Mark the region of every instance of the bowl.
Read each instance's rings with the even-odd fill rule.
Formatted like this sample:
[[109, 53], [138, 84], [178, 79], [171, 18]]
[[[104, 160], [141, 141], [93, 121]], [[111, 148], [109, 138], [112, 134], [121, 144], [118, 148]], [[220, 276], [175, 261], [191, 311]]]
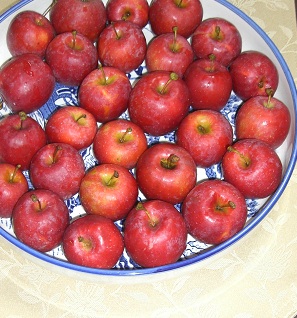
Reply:
[[[291, 116], [291, 126], [287, 137], [283, 144], [275, 150], [283, 163], [283, 175], [282, 180], [278, 188], [269, 198], [258, 200], [247, 200], [248, 216], [245, 226], [240, 232], [221, 244], [214, 246], [201, 243], [188, 235], [187, 246], [182, 256], [178, 262], [163, 266], [151, 268], [142, 268], [132, 261], [125, 251], [115, 267], [109, 270], [86, 267], [72, 264], [67, 261], [60, 246], [47, 253], [41, 253], [22, 243], [15, 237], [10, 218], [0, 218], [0, 233], [2, 237], [23, 251], [38, 259], [57, 267], [73, 271], [96, 275], [113, 276], [131, 276], [170, 271], [203, 261], [221, 252], [244, 237], [248, 233], [252, 231], [267, 215], [278, 201], [287, 185], [295, 166], [297, 156], [296, 137], [296, 122], [297, 100], [296, 87], [289, 69], [283, 57], [275, 45], [263, 30], [251, 19], [247, 15], [225, 0], [201, 0], [204, 11], [203, 19], [211, 17], [221, 17], [233, 23], [238, 29], [242, 37], [243, 43], [242, 51], [251, 50], [257, 50], [267, 55], [276, 66], [279, 73], [279, 86], [274, 96], [279, 99], [288, 106]], [[43, 13], [51, 3], [51, 0], [22, 0], [0, 16], [0, 65], [11, 57], [6, 45], [6, 32], [10, 22], [17, 13], [24, 10], [33, 10]], [[77, 87], [70, 87], [56, 84], [55, 90], [48, 102], [38, 110], [30, 115], [44, 127], [48, 118], [55, 109], [66, 104], [77, 105]], [[238, 107], [242, 102], [233, 92], [222, 112], [234, 128], [234, 116]], [[197, 168], [198, 180], [209, 178], [221, 178], [221, 171], [219, 163], [206, 169]], [[85, 213], [80, 203], [78, 194], [66, 201], [71, 219]], [[93, 155], [91, 146], [81, 152], [87, 170], [97, 163]], [[175, 133], [170, 133], [164, 136], [154, 137], [147, 135], [148, 144], [158, 141], [173, 141]], [[147, 71], [144, 63], [139, 68], [128, 75], [132, 83]], [[148, 24], [143, 30], [148, 42], [154, 36]], [[1, 117], [10, 112], [5, 105], [0, 112]], [[117, 226], [122, 229], [124, 221], [117, 221]], [[120, 117], [129, 118], [128, 113], [126, 112]], [[25, 175], [30, 183], [28, 171], [24, 171]]]

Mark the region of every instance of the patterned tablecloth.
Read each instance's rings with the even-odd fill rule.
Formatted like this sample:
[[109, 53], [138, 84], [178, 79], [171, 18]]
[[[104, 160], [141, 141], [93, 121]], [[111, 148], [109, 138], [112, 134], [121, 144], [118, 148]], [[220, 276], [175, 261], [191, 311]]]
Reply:
[[[294, 317], [297, 313], [297, 168], [296, 168], [283, 195], [271, 212], [258, 226], [245, 237], [217, 256], [192, 266], [165, 274], [159, 274], [152, 277], [113, 278], [80, 276], [76, 273], [67, 273], [58, 268], [37, 262], [0, 237], [0, 316], [7, 318], [44, 317], [48, 318], [77, 317], [153, 317], [250, 318], [279, 318]], [[295, 8], [295, 0], [232, 0], [229, 1], [246, 13], [265, 30], [278, 47], [289, 66], [297, 84], [297, 40]], [[17, 1], [1, 0], [0, 5], [1, 14]]]

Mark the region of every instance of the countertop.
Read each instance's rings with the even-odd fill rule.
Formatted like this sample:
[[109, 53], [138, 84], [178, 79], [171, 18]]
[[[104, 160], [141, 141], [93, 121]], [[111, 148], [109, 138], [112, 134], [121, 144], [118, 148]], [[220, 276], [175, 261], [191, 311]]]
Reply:
[[[45, 317], [49, 318], [76, 317], [149, 317], [248, 318], [292, 318], [297, 314], [297, 169], [296, 167], [281, 198], [264, 220], [241, 240], [217, 255], [197, 264], [181, 269], [148, 277], [144, 276], [116, 279], [107, 277], [99, 278], [67, 272], [34, 259], [0, 237], [0, 316], [6, 318]], [[277, 46], [288, 64], [296, 84], [297, 82], [297, 32], [294, 0], [253, 0], [249, 1], [231, 0], [233, 4], [249, 15], [271, 38]], [[8, 0], [0, 0], [0, 14], [18, 1]]]

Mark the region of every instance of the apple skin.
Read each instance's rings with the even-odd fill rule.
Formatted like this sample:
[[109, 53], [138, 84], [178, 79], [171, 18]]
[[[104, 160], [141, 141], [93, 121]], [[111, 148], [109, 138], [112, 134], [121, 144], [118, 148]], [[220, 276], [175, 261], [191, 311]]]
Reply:
[[116, 226], [110, 219], [97, 215], [85, 215], [77, 219], [76, 219], [69, 225], [65, 231], [62, 244], [65, 256], [69, 262], [77, 265], [103, 269], [109, 269], [115, 266], [124, 251], [124, 243], [122, 234]]
[[188, 233], [194, 237], [195, 239], [207, 244], [220, 244], [233, 236], [241, 230], [245, 224], [247, 216], [247, 208], [245, 198], [238, 189], [226, 181], [213, 179], [200, 182], [191, 191], [186, 198], [182, 206], [182, 214], [185, 220]]
[[233, 89], [236, 95], [244, 101], [252, 97], [259, 95], [263, 96], [267, 96], [267, 89], [272, 89], [274, 92], [277, 89], [279, 80], [278, 72], [275, 65], [269, 57], [262, 53], [257, 51], [244, 51], [232, 62], [229, 68], [230, 73], [232, 78], [233, 85]]
[[232, 89], [232, 78], [227, 68], [223, 65], [215, 60], [205, 59], [198, 59], [189, 65], [184, 76], [184, 79], [188, 87], [190, 94], [191, 106], [195, 109], [211, 109], [219, 112], [227, 103], [230, 97]]
[[9, 25], [6, 35], [6, 41], [8, 49], [13, 56], [20, 55], [26, 53], [33, 53], [38, 55], [44, 59], [46, 49], [49, 43], [55, 36], [55, 31], [51, 23], [46, 17], [39, 13], [35, 11], [31, 11], [27, 10], [19, 13], [13, 18]]
[[89, 214], [101, 215], [115, 221], [119, 220], [125, 217], [134, 205], [137, 199], [138, 193], [138, 187], [135, 178], [129, 171], [129, 170], [121, 166], [114, 164], [101, 164], [94, 167], [86, 173], [80, 185], [79, 194], [82, 205], [85, 211]]
[[176, 133], [176, 143], [180, 146], [184, 148], [190, 153], [198, 167], [206, 168], [212, 165], [219, 163], [226, 151], [228, 146], [232, 144], [233, 140], [233, 132], [232, 127], [226, 118], [219, 112], [212, 110], [196, 110], [185, 117], [179, 126]]
[[170, 264], [176, 262], [181, 256], [186, 247], [187, 233], [185, 222], [182, 216], [174, 206], [167, 202], [159, 200], [150, 200], [139, 204], [130, 211], [124, 223], [124, 240], [126, 251], [137, 264], [143, 267], [155, 267]]
[[275, 149], [283, 143], [289, 131], [291, 120], [291, 116], [288, 107], [281, 101], [273, 97], [260, 96], [256, 96], [245, 101], [237, 111], [235, 123], [235, 131], [237, 139], [254, 138], [267, 142], [271, 147]]
[[242, 39], [240, 34], [238, 30], [231, 22], [226, 20], [222, 18], [215, 17], [213, 18], [209, 18], [201, 22], [193, 34], [191, 39], [191, 43], [193, 50], [195, 54], [198, 59], [203, 58], [208, 58], [210, 54], [214, 54], [217, 61], [227, 67], [241, 52], [242, 48]]
[[97, 50], [91, 41], [84, 35], [74, 32], [67, 32], [57, 35], [49, 44], [46, 51], [45, 58], [46, 61], [51, 68], [56, 79], [56, 81], [62, 84], [70, 86], [79, 86], [84, 78], [97, 67], [98, 61]]
[[97, 42], [97, 48], [99, 60], [104, 66], [111, 66], [119, 69], [125, 73], [128, 73], [136, 69], [141, 65], [145, 58], [147, 47], [146, 40], [142, 30], [139, 26], [128, 21], [124, 21], [116, 21], [106, 27], [101, 33]]
[[189, 93], [188, 89], [185, 83], [182, 79], [172, 79], [175, 73], [171, 73], [167, 71], [156, 71], [147, 73], [139, 79], [131, 91], [129, 100], [128, 109], [131, 121], [140, 126], [145, 132], [155, 136], [160, 136], [168, 133], [176, 129], [181, 121], [187, 114], [190, 106]]
[[142, 154], [137, 163], [135, 172], [139, 189], [147, 199], [156, 199], [168, 202], [172, 204], [181, 203], [189, 192], [195, 185], [197, 176], [196, 169], [196, 165], [192, 157], [185, 149], [175, 144], [162, 142], [154, 145], [149, 148]]
[[[14, 232], [19, 241], [41, 252], [47, 252], [61, 244], [64, 232], [69, 224], [69, 214], [67, 206], [61, 198], [55, 193], [51, 191], [43, 189], [38, 189], [29, 191], [22, 195], [14, 207], [12, 214], [12, 223]], [[35, 201], [34, 196], [38, 200], [39, 201]]]
[[29, 170], [30, 174], [30, 178], [34, 188], [39, 189], [41, 188], [50, 190], [56, 193], [64, 200], [68, 199], [78, 192], [81, 181], [85, 173], [84, 161], [78, 151], [70, 145], [63, 143], [52, 143], [44, 146], [33, 156]]
[[48, 64], [45, 63], [40, 56], [31, 53], [28, 53], [13, 57], [2, 64], [0, 70], [0, 95], [5, 103], [10, 108], [13, 113], [23, 111], [27, 113], [30, 113], [37, 110], [46, 103], [54, 91], [55, 83], [55, 78], [51, 69]]
[[183, 76], [188, 66], [193, 62], [194, 58], [194, 54], [191, 46], [187, 39], [177, 33], [176, 35], [172, 33], [161, 34], [153, 39], [148, 45], [145, 61], [146, 61], [147, 70], [150, 71], [160, 70], [171, 71], [177, 73], [179, 77]]
[[97, 123], [95, 117], [91, 113], [84, 109], [80, 107], [68, 105], [58, 109], [50, 116], [46, 124], [45, 128], [45, 132], [47, 139], [49, 143], [65, 143], [69, 144], [77, 150], [79, 151], [84, 149], [88, 147], [92, 144], [94, 138], [97, 131]]
[[86, 1], [78, 0], [60, 0], [55, 2], [54, 6], [51, 8], [49, 18], [57, 34], [67, 32], [71, 32], [75, 30], [90, 39], [90, 41], [95, 42], [103, 29], [104, 29], [107, 18], [105, 6], [101, 0], [90, 0]]
[[128, 169], [131, 169], [135, 167], [140, 155], [148, 148], [146, 136], [141, 128], [132, 122], [124, 119], [117, 119], [104, 124], [99, 127], [93, 142], [93, 154], [100, 163], [111, 163], [120, 165]]
[[10, 218], [12, 214], [12, 211], [15, 205], [18, 200], [23, 194], [29, 190], [28, 183], [25, 177], [22, 173], [18, 166], [16, 166], [6, 163], [0, 163], [0, 200], [1, 204], [0, 213], [0, 217], [6, 218]]
[[203, 8], [199, 0], [185, 0], [181, 1], [175, 0], [153, 0], [150, 5], [149, 14], [149, 19], [151, 26], [153, 32], [157, 35], [172, 32], [173, 27], [178, 26], [179, 34], [187, 38], [188, 38], [193, 34], [194, 30], [198, 27], [202, 20], [203, 14]]
[[45, 133], [39, 123], [32, 118], [28, 116], [23, 112], [7, 115], [0, 120], [0, 133], [1, 137], [0, 150], [0, 162], [5, 162], [14, 165], [21, 165], [20, 170], [28, 170], [32, 158], [39, 149], [46, 145], [47, 142]]
[[246, 198], [255, 199], [265, 198], [272, 194], [277, 188], [281, 181], [282, 175], [282, 164], [276, 152], [266, 143], [260, 140], [254, 139], [243, 139], [235, 142], [228, 150], [223, 157], [221, 165], [225, 181], [229, 182], [239, 189], [239, 190]]
[[93, 71], [86, 76], [79, 87], [78, 96], [80, 106], [92, 113], [95, 118], [98, 122], [104, 123], [117, 118], [125, 111], [127, 110], [129, 97], [132, 87], [128, 78], [124, 72], [114, 67], [103, 67]]
[[108, 0], [106, 6], [107, 18], [109, 22], [114, 22], [120, 20], [128, 21], [137, 24], [141, 28], [145, 27], [148, 22], [148, 18], [149, 6], [147, 0]]

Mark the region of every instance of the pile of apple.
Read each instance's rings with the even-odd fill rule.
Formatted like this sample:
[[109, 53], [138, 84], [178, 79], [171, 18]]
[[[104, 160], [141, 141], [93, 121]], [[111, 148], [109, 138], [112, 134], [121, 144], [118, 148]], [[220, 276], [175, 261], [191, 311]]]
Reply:
[[[61, 245], [68, 262], [98, 268], [113, 268], [125, 250], [134, 262], [142, 267], [154, 267], [177, 262], [185, 250], [188, 235], [207, 244], [219, 244], [236, 234], [244, 227], [247, 217], [246, 199], [266, 198], [276, 190], [282, 179], [282, 164], [275, 150], [286, 138], [290, 125], [290, 115], [287, 106], [273, 96], [278, 84], [278, 72], [272, 61], [263, 53], [256, 51], [242, 51], [242, 39], [238, 30], [230, 21], [215, 17], [203, 20], [203, 9], [199, 0], [154, 0], [150, 4], [145, 0], [110, 0], [105, 4], [100, 0], [54, 0], [47, 12], [22, 11], [12, 19], [7, 32], [7, 46], [12, 56], [0, 68], [0, 94], [4, 104], [11, 112], [0, 119], [0, 217], [11, 219], [15, 235], [20, 241], [41, 252], [47, 252]], [[44, 128], [29, 115], [48, 102], [57, 84], [78, 87], [78, 106], [65, 105], [52, 113]], [[221, 112], [233, 91], [242, 102], [237, 112], [234, 128]], [[223, 179], [197, 180], [197, 168], [206, 168], [216, 164], [221, 164]], [[85, 214], [71, 221], [65, 201], [78, 193]], [[86, 170], [80, 151], [90, 146], [98, 164]], [[173, 132], [175, 139], [171, 142], [161, 142], [148, 146], [147, 136], [161, 136]], [[127, 74], [145, 64], [147, 72], [132, 84]], [[150, 27], [155, 37], [147, 44], [143, 27]], [[124, 228], [122, 233], [115, 223], [124, 219]], [[29, 169], [31, 189], [24, 174]], [[119, 118], [126, 111], [130, 119]], [[145, 200], [138, 199], [141, 192]]]

